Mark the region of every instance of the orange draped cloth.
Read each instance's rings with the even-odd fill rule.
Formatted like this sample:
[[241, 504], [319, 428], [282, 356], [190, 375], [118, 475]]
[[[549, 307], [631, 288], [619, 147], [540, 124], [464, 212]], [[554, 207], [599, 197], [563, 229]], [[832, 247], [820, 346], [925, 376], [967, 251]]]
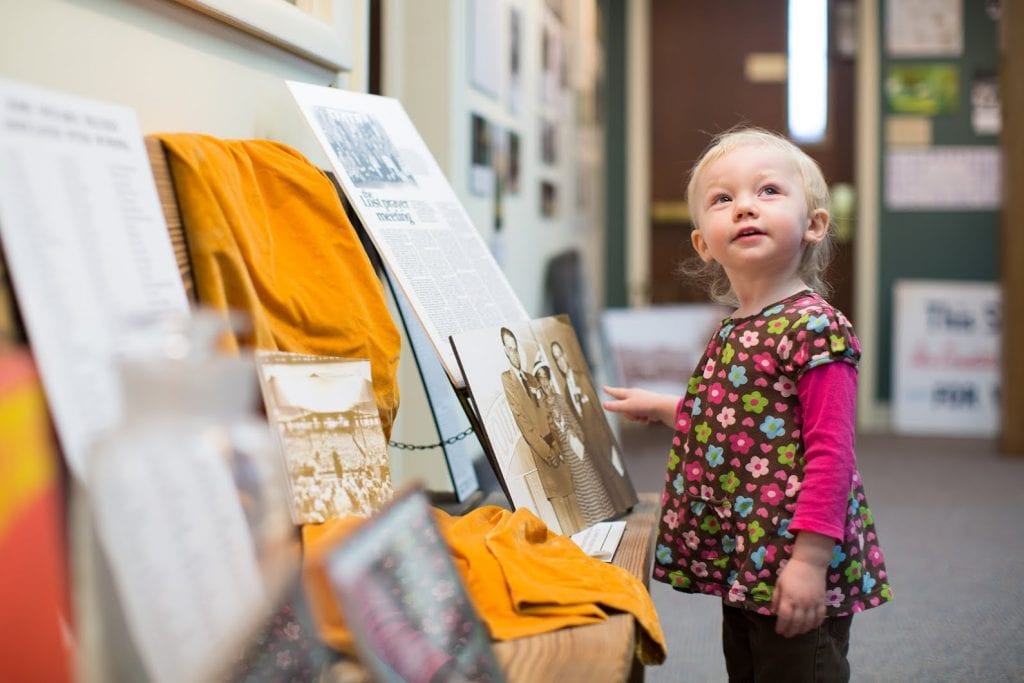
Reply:
[[[642, 664], [662, 663], [666, 655], [665, 639], [651, 597], [642, 582], [623, 568], [588, 557], [570, 538], [554, 533], [535, 515], [524, 507], [512, 512], [496, 506], [484, 506], [461, 516], [451, 516], [435, 507], [435, 517], [473, 602], [494, 639], [507, 640], [606, 620], [610, 611], [632, 613], [640, 627], [636, 655]], [[321, 636], [331, 646], [351, 654], [354, 645], [331, 589], [323, 562], [332, 549], [364, 520], [348, 518], [321, 525], [307, 525], [302, 529], [306, 553], [303, 571], [304, 581]]]
[[370, 360], [375, 395], [386, 438], [389, 434], [398, 403], [397, 368], [401, 338], [386, 306], [383, 288], [329, 178], [299, 152], [283, 144], [265, 140], [224, 140], [200, 134], [165, 133], [157, 135], [167, 154], [188, 243], [192, 269], [199, 301], [220, 310], [233, 309], [247, 311], [254, 327], [252, 343], [256, 348]]

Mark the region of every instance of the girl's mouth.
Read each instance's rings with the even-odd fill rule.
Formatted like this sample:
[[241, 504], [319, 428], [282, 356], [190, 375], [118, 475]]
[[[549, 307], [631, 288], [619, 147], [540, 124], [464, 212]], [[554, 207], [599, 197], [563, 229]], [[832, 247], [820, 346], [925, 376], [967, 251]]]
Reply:
[[756, 228], [751, 227], [749, 228], [745, 228], [739, 231], [735, 237], [734, 241], [749, 237], [762, 235], [766, 234], [764, 232]]

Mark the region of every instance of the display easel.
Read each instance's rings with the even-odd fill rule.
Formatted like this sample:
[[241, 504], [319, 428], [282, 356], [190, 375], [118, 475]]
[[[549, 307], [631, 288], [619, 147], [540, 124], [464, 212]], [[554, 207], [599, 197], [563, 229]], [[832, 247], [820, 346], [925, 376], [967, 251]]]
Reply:
[[[479, 458], [473, 458], [479, 488], [461, 501], [456, 493], [426, 491], [432, 503], [452, 514], [462, 514], [486, 502], [511, 506], [511, 497], [503, 478], [492, 446], [466, 386], [457, 387], [444, 371], [410, 306], [397, 286], [356, 213], [352, 209], [333, 173], [327, 170], [327, 175], [333, 182], [346, 211], [374, 268], [385, 284], [394, 301], [412, 351], [431, 410], [431, 416], [440, 439], [439, 443], [427, 447], [440, 447], [444, 453], [454, 485], [455, 478], [451, 458], [459, 456], [449, 450], [458, 442], [477, 443], [486, 458], [489, 470], [479, 466]], [[441, 415], [440, 405], [451, 399], [448, 389], [452, 391], [470, 426], [469, 434], [457, 433], [458, 427], [453, 428]], [[498, 487], [505, 500], [495, 500]], [[421, 447], [413, 445], [405, 447], [415, 449]]]
[[476, 409], [467, 387], [457, 388], [453, 384], [452, 388], [475, 432], [492, 470], [495, 483], [499, 485], [507, 503], [511, 504], [511, 496], [504, 479], [500, 474], [500, 466], [494, 449], [488, 437], [482, 421]]

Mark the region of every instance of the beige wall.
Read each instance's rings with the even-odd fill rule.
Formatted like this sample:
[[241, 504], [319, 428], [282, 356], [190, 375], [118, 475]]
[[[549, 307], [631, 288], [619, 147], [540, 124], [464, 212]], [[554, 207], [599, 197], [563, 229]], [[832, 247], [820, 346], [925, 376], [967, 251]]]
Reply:
[[290, 79], [326, 85], [338, 83], [354, 90], [365, 88], [366, 12], [363, 0], [352, 1], [353, 72], [345, 74], [332, 71], [170, 0], [0, 0], [0, 76], [86, 97], [129, 106], [137, 112], [143, 132], [174, 131], [200, 132], [222, 137], [274, 139], [292, 145], [319, 164], [324, 160], [283, 82]]
[[[490, 244], [495, 240], [493, 196], [475, 194], [469, 191], [469, 161], [471, 152], [470, 115], [475, 112], [503, 130], [512, 129], [519, 133], [521, 145], [520, 192], [502, 197], [503, 225], [498, 258], [514, 290], [531, 316], [544, 316], [544, 268], [549, 257], [573, 246], [582, 252], [593, 304], [602, 301], [604, 231], [603, 190], [598, 186], [603, 177], [603, 138], [589, 124], [580, 121], [574, 89], [586, 91], [589, 75], [588, 66], [596, 47], [591, 29], [596, 18], [595, 0], [564, 0], [561, 28], [566, 50], [568, 87], [561, 101], [541, 102], [541, 27], [554, 21], [544, 0], [507, 0], [497, 3], [501, 27], [495, 47], [504, 72], [507, 56], [508, 9], [518, 9], [521, 19], [521, 111], [513, 112], [507, 105], [508, 82], [500, 81], [497, 98], [471, 85], [471, 28], [473, 0], [386, 0], [384, 7], [384, 93], [401, 101], [449, 180], [476, 227]], [[541, 117], [556, 121], [558, 130], [557, 165], [540, 162]], [[540, 180], [552, 181], [558, 188], [559, 208], [557, 216], [547, 219], [540, 214]]]

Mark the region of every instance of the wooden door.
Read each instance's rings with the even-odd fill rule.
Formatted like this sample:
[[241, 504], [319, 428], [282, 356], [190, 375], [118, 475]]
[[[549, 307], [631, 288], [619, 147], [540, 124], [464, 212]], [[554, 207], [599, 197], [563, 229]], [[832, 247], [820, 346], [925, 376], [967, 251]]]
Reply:
[[[782, 132], [786, 131], [786, 80], [750, 81], [746, 75], [749, 60], [771, 62], [771, 56], [785, 56], [787, 44], [787, 0], [730, 0], [722, 2], [651, 0], [650, 27], [651, 154], [650, 295], [652, 303], [707, 301], [705, 291], [675, 274], [680, 260], [691, 257], [689, 213], [685, 203], [687, 172], [715, 134], [742, 122]], [[854, 83], [854, 58], [840, 56], [830, 41], [828, 133], [822, 144], [803, 147], [821, 166], [829, 183], [853, 183]], [[853, 243], [848, 239], [841, 243], [827, 277], [834, 289], [831, 301], [850, 316], [853, 312]], [[830, 0], [833, 9], [854, 0]]]

